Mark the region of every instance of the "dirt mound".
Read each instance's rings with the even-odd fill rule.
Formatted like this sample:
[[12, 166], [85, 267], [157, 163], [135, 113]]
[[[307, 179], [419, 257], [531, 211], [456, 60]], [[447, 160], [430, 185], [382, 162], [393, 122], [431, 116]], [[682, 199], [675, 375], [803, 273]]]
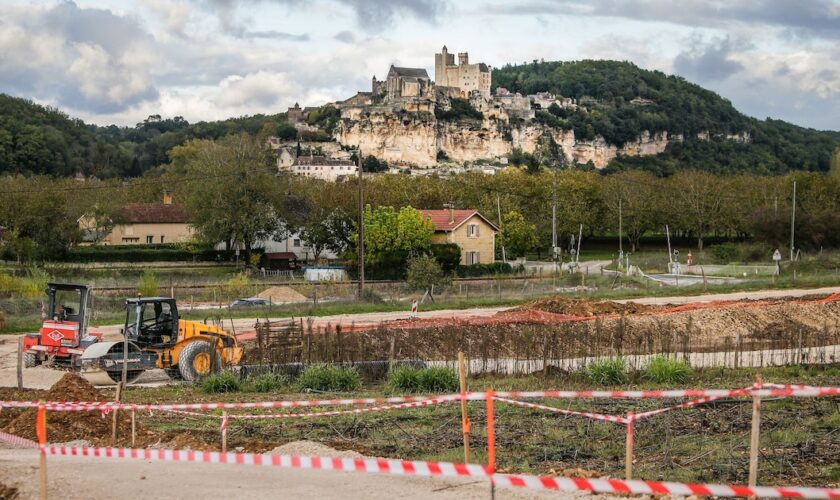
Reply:
[[586, 299], [576, 299], [556, 296], [541, 299], [528, 303], [513, 310], [516, 311], [542, 311], [557, 314], [562, 314], [581, 317], [590, 317], [614, 314], [638, 314], [659, 311], [661, 307], [644, 305], [635, 303], [618, 303], [610, 301], [597, 301]]
[[17, 488], [11, 487], [0, 483], [0, 499], [5, 500], [14, 500], [19, 498], [19, 492]]
[[776, 341], [795, 338], [799, 334], [811, 334], [815, 329], [798, 321], [788, 318], [784, 318], [780, 320], [774, 321], [754, 331], [750, 335], [751, 338], [758, 340], [767, 340]]
[[272, 286], [255, 296], [264, 299], [269, 299], [274, 303], [299, 303], [308, 301], [307, 297], [301, 294], [288, 286]]
[[317, 456], [323, 457], [346, 458], [364, 458], [363, 454], [350, 450], [346, 450], [340, 451], [320, 443], [304, 440], [291, 442], [277, 447], [268, 452], [269, 454], [286, 455]]
[[[111, 443], [111, 428], [112, 418], [103, 416], [100, 411], [47, 411], [47, 442], [57, 443], [83, 439], [98, 445]], [[66, 373], [43, 397], [46, 401], [75, 401], [79, 402], [106, 401], [106, 397], [84, 379], [73, 373]], [[37, 439], [35, 424], [38, 409], [32, 408], [25, 411], [1, 429], [5, 432], [33, 440]], [[131, 428], [129, 413], [120, 411], [118, 419], [118, 433], [121, 438], [130, 439]]]

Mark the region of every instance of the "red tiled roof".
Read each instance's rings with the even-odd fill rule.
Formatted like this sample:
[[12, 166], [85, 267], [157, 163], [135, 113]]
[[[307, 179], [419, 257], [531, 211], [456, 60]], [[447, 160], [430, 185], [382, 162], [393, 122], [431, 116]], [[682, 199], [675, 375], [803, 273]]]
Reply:
[[190, 223], [190, 218], [183, 205], [156, 203], [132, 203], [124, 206], [122, 210], [122, 219], [127, 223]]
[[450, 222], [450, 210], [446, 209], [441, 209], [437, 210], [417, 210], [425, 217], [431, 218], [431, 221], [436, 231], [441, 231], [446, 232], [454, 230], [474, 215], [481, 217], [486, 222], [495, 230], [498, 230], [496, 226], [475, 209], [459, 209], [452, 210], [452, 222]]

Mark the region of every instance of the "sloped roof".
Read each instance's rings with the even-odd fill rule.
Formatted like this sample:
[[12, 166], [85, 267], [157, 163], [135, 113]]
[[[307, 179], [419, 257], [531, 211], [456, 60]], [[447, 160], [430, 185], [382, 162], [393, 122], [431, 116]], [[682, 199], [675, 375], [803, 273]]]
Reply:
[[189, 223], [191, 220], [184, 206], [175, 204], [151, 203], [132, 203], [125, 205], [122, 209], [122, 220], [126, 223]]
[[449, 232], [455, 230], [468, 220], [475, 215], [482, 219], [496, 231], [498, 231], [498, 227], [475, 209], [470, 209], [452, 210], [452, 222], [450, 222], [450, 210], [446, 209], [440, 209], [438, 210], [417, 210], [425, 217], [430, 218], [435, 230], [439, 232]]
[[484, 63], [479, 63], [479, 71], [482, 72], [489, 72], [489, 70], [488, 66]]
[[426, 70], [422, 68], [411, 68], [391, 66], [391, 68], [398, 76], [411, 77], [419, 77], [428, 79], [429, 78], [428, 74]]
[[350, 166], [355, 166], [355, 164], [352, 160], [328, 159], [323, 156], [298, 156], [292, 165], [303, 165], [326, 166], [339, 166], [343, 165]]

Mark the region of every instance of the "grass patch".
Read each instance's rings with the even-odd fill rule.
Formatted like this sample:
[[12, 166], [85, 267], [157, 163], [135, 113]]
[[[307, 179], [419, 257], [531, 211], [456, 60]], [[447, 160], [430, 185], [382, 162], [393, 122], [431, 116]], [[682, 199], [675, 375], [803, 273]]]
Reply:
[[586, 368], [586, 372], [589, 379], [593, 382], [602, 385], [615, 385], [628, 383], [628, 366], [626, 360], [622, 357], [611, 358], [599, 360], [592, 363]]
[[400, 366], [393, 370], [389, 375], [387, 386], [392, 390], [399, 392], [441, 392], [452, 393], [457, 391], [459, 387], [459, 382], [458, 377], [454, 370], [444, 367], [417, 368], [410, 366]]
[[649, 381], [661, 384], [684, 384], [691, 380], [693, 376], [693, 370], [687, 361], [666, 357], [668, 356], [659, 355], [652, 358], [645, 368], [643, 377]]
[[289, 385], [289, 377], [283, 374], [269, 373], [265, 373], [249, 378], [248, 380], [253, 387], [255, 392], [264, 393], [281, 391]]
[[235, 392], [239, 392], [242, 387], [241, 381], [234, 373], [227, 371], [224, 372], [204, 377], [200, 380], [199, 384], [202, 391], [208, 394], [213, 394]]
[[308, 366], [300, 375], [295, 384], [296, 388], [301, 391], [310, 390], [337, 392], [344, 392], [356, 390], [360, 388], [362, 384], [361, 377], [358, 371], [353, 367], [343, 367], [319, 363]]

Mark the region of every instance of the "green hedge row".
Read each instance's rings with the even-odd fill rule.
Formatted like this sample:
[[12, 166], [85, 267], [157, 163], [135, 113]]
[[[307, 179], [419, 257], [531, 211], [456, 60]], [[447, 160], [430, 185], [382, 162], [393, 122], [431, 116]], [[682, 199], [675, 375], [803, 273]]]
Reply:
[[195, 252], [191, 252], [174, 244], [157, 244], [153, 245], [96, 246], [78, 247], [69, 250], [64, 260], [68, 262], [86, 263], [95, 262], [165, 262], [188, 261], [228, 261], [235, 258], [234, 252], [229, 252], [211, 249], [205, 249]]
[[508, 263], [500, 262], [496, 262], [491, 264], [477, 264], [466, 266], [461, 265], [457, 267], [456, 274], [460, 277], [477, 277], [490, 276], [498, 274], [511, 274], [514, 272], [514, 268]]

